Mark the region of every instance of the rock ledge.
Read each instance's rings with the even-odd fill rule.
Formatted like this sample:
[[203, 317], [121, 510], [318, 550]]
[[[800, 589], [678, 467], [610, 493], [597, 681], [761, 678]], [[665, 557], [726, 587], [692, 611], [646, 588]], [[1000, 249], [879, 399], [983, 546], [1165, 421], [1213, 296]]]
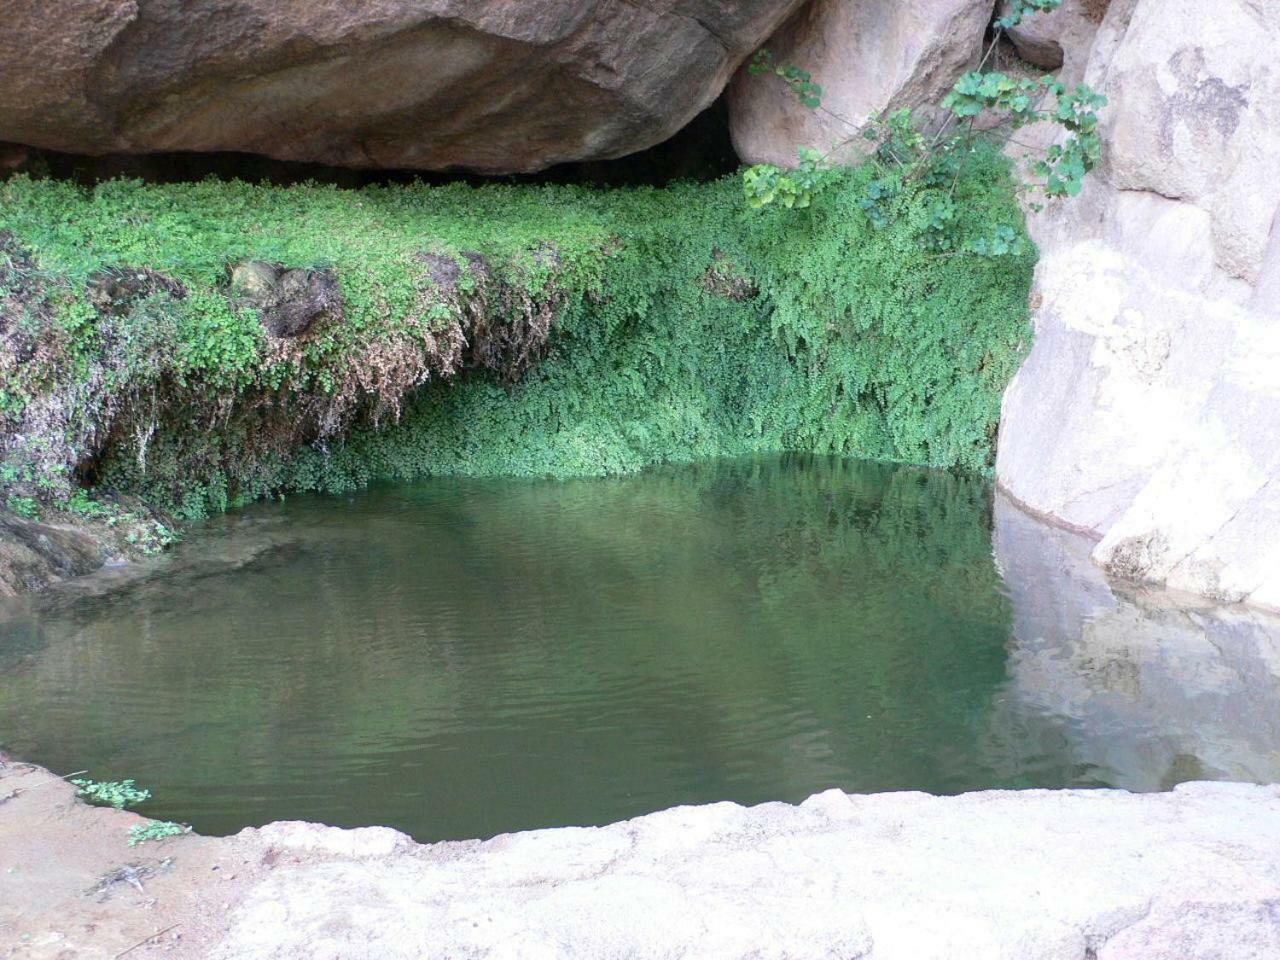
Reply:
[[[795, 806], [775, 802], [747, 809], [731, 803], [675, 808], [606, 827], [550, 829], [474, 841], [420, 845], [385, 827], [354, 830], [282, 822], [220, 840], [192, 835], [130, 851], [118, 834], [132, 815], [84, 807], [40, 769], [12, 763], [0, 769], [0, 797], [20, 788], [0, 809], [0, 843], [13, 867], [0, 875], [0, 938], [27, 933], [11, 957], [107, 957], [155, 932], [131, 957], [298, 958], [753, 958], [1093, 960], [1260, 960], [1280, 956], [1280, 787], [1222, 783], [1186, 783], [1170, 793], [1137, 795], [1118, 791], [991, 791], [944, 798], [909, 792], [855, 797], [831, 790]], [[92, 875], [116, 876], [111, 856], [146, 876], [144, 893], [125, 883], [109, 885], [97, 900], [83, 896]], [[38, 910], [23, 916], [20, 905], [38, 893]]]

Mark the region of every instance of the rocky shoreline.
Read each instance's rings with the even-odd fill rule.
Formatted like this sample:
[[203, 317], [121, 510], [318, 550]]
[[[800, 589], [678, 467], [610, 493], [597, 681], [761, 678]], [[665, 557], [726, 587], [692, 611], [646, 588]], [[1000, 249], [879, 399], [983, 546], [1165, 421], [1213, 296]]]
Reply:
[[1207, 957], [1260, 960], [1280, 955], [1280, 786], [1193, 782], [1157, 795], [1108, 790], [990, 791], [947, 797], [902, 793], [857, 796], [830, 790], [795, 806], [775, 802], [747, 809], [731, 803], [675, 808], [600, 828], [560, 828], [424, 846], [389, 828], [342, 829], [295, 822], [275, 823], [225, 838], [185, 836], [129, 848], [125, 838], [137, 815], [83, 805], [71, 785], [34, 764], [0, 762], [0, 956], [7, 958], [332, 958], [683, 957], [716, 958], [945, 958], [1101, 960]]

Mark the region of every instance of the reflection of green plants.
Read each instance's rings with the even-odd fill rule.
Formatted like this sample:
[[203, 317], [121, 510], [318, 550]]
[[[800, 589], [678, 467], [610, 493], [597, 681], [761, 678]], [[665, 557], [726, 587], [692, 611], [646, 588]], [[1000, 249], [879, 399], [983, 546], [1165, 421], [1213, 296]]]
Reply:
[[[1058, 126], [1064, 135], [1027, 161], [1032, 179], [1020, 185], [1024, 191], [1050, 197], [1075, 196], [1081, 191], [1085, 177], [1102, 159], [1097, 113], [1108, 101], [1084, 83], [1070, 89], [1052, 77], [1020, 78], [984, 69], [1005, 31], [1033, 13], [1053, 11], [1062, 0], [1014, 0], [1007, 14], [993, 21], [993, 35], [978, 70], [961, 76], [941, 104], [951, 113], [940, 129], [929, 137], [919, 130], [909, 109], [854, 122], [821, 107], [821, 89], [805, 70], [775, 62], [767, 50], [757, 54], [750, 71], [754, 74], [771, 74], [786, 80], [803, 106], [820, 110], [847, 129], [847, 135], [826, 153], [805, 146], [795, 169], [787, 170], [765, 163], [746, 168], [742, 180], [749, 205], [757, 208], [775, 203], [788, 207], [809, 207], [816, 193], [830, 183], [831, 157], [858, 139], [871, 142], [870, 159], [881, 173], [869, 182], [860, 208], [873, 226], [882, 230], [890, 218], [904, 216], [897, 199], [907, 195], [921, 202], [930, 212], [916, 224], [918, 241], [935, 252], [993, 257], [1020, 253], [1011, 235], [1017, 224], [1001, 224], [994, 233], [976, 233], [956, 205], [956, 187], [965, 159], [980, 138], [1000, 144], [1025, 126], [1046, 123]], [[974, 120], [984, 113], [994, 118], [998, 135], [976, 133]], [[959, 120], [959, 133], [951, 130]]]
[[122, 809], [128, 806], [133, 806], [150, 798], [151, 794], [149, 790], [137, 787], [133, 779], [100, 782], [89, 779], [74, 779], [70, 782], [78, 787], [77, 795], [91, 803]]
[[144, 825], [136, 825], [130, 828], [128, 842], [130, 846], [136, 846], [142, 843], [160, 840], [190, 832], [190, 827], [185, 825], [169, 821], [148, 820]]

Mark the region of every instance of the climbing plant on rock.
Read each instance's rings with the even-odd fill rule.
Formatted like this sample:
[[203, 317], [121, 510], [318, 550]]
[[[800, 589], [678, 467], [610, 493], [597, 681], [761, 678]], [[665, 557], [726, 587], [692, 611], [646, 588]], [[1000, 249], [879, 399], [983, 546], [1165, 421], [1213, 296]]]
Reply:
[[[974, 233], [956, 202], [956, 186], [963, 156], [974, 149], [978, 138], [999, 139], [1032, 124], [1048, 123], [1058, 126], [1065, 135], [1028, 159], [1028, 170], [1034, 179], [1019, 184], [1024, 192], [1051, 198], [1078, 195], [1085, 177], [1102, 158], [1097, 114], [1107, 99], [1083, 83], [1071, 89], [1051, 76], [1027, 79], [985, 69], [1004, 32], [1030, 15], [1055, 10], [1062, 0], [1014, 0], [992, 24], [992, 36], [977, 70], [962, 75], [941, 103], [949, 113], [936, 131], [926, 134], [909, 108], [872, 116], [859, 125], [841, 119], [849, 128], [848, 136], [828, 152], [802, 146], [797, 167], [788, 170], [769, 164], [756, 164], [743, 171], [743, 186], [748, 203], [756, 209], [774, 204], [805, 208], [831, 180], [832, 155], [858, 138], [870, 143], [870, 158], [880, 174], [868, 181], [858, 206], [874, 228], [883, 230], [900, 212], [901, 199], [911, 196], [913, 209], [928, 211], [916, 224], [918, 240], [932, 252], [1000, 256], [1021, 252], [1022, 240], [1013, 224], [1001, 224], [986, 233]], [[752, 75], [774, 75], [789, 84], [800, 103], [811, 109], [821, 108], [821, 88], [806, 70], [775, 62], [767, 50], [759, 52], [750, 66]], [[979, 132], [975, 121], [985, 114], [991, 119], [983, 127], [996, 133]]]

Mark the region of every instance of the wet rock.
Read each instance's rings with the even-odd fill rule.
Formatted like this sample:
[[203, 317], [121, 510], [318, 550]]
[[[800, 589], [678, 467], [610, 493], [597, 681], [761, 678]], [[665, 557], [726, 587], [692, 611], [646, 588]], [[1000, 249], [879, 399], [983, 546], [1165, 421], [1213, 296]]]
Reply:
[[1199, 594], [1280, 607], [1280, 269], [1280, 77], [1273, 68], [1280, 18], [1247, 0], [1205, 6], [1192, 0], [1114, 0], [1096, 31], [1085, 79], [1111, 99], [1102, 114], [1105, 161], [1076, 200], [1052, 203], [1029, 223], [1042, 252], [1035, 279], [1035, 347], [1004, 398], [997, 467], [1000, 485], [1032, 509], [1100, 537], [1093, 558], [1113, 571]]
[[740, 70], [730, 87], [730, 122], [734, 146], [744, 162], [794, 166], [800, 146], [833, 151], [836, 158], [855, 159], [866, 144], [856, 129], [873, 113], [937, 103], [963, 71], [976, 65], [993, 5], [985, 0], [858, 0], [813, 0], [783, 26], [766, 44], [775, 62], [794, 65], [809, 72], [822, 89], [822, 107], [817, 110], [806, 108], [782, 80]]
[[292, 338], [308, 332], [317, 322], [341, 319], [343, 307], [342, 295], [335, 272], [328, 269], [287, 268], [282, 265], [255, 260], [233, 265], [229, 270], [229, 284], [233, 304], [237, 309], [248, 307], [258, 311], [264, 326], [271, 335], [280, 338]]
[[0, 597], [11, 596], [40, 589], [55, 581], [84, 575], [101, 567], [107, 558], [107, 552], [100, 540], [86, 532], [66, 527], [44, 524], [23, 518], [0, 507]]
[[735, 69], [801, 0], [696, 0], [680, 4], [569, 0], [462, 0], [280, 3], [268, 0], [69, 0], [52, 12], [38, 0], [16, 0], [5, 5], [5, 30], [0, 35], [0, 141], [86, 154], [174, 151], [233, 151], [352, 167], [436, 169], [464, 167], [487, 173], [531, 171], [568, 161], [618, 157], [666, 140], [714, 101]]

